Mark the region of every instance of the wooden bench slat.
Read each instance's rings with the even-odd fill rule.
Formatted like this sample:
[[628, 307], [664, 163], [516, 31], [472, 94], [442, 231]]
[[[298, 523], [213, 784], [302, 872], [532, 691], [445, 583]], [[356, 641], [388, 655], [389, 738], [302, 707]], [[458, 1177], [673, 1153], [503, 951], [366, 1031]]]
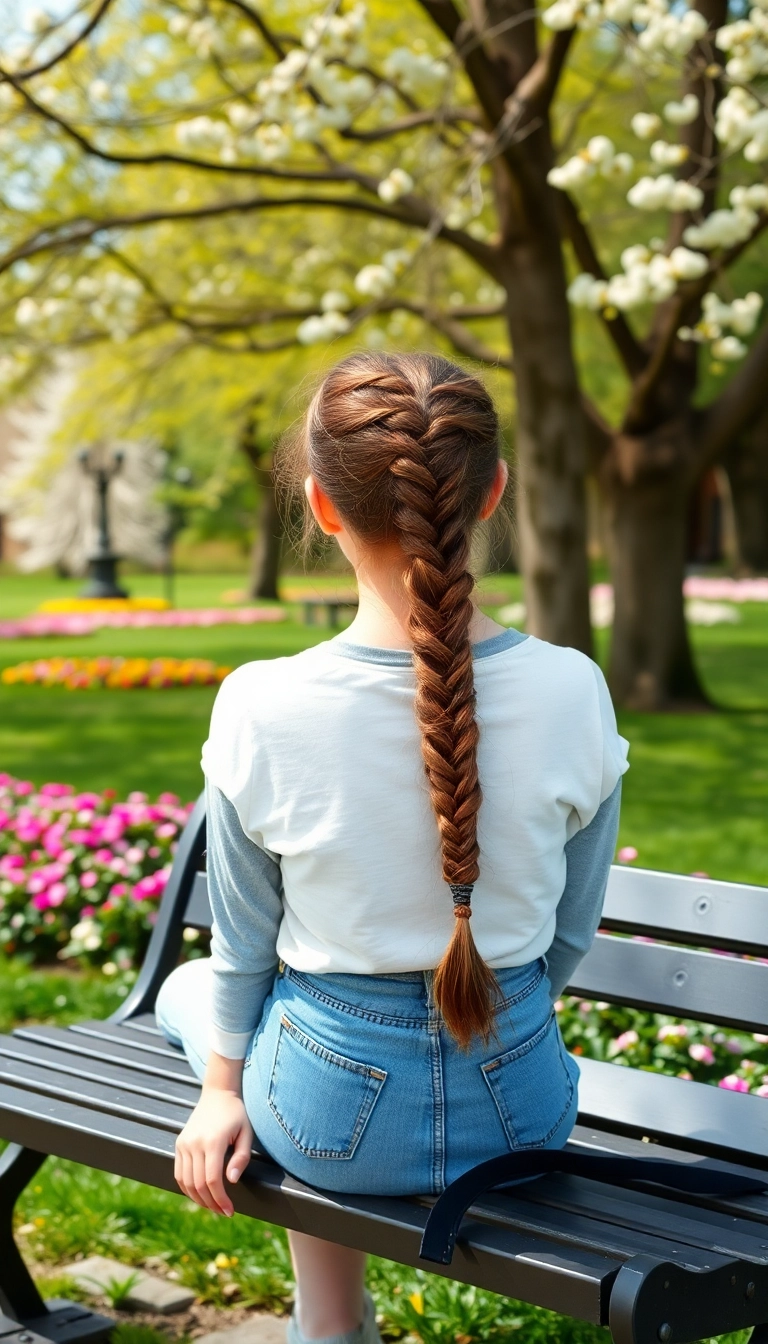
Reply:
[[631, 1230], [636, 1229], [655, 1236], [662, 1235], [680, 1242], [724, 1255], [741, 1257], [760, 1264], [768, 1264], [768, 1225], [735, 1218], [705, 1207], [691, 1208], [675, 1200], [674, 1194], [656, 1195], [633, 1189], [621, 1189], [575, 1176], [562, 1174], [549, 1176], [532, 1184], [528, 1197], [536, 1204], [581, 1212], [588, 1211], [597, 1219]]
[[768, 887], [719, 881], [614, 864], [610, 873], [602, 922], [605, 927], [703, 947], [715, 947], [750, 955], [768, 955]]
[[147, 1012], [138, 1014], [128, 1019], [128, 1023], [134, 1030], [138, 1030], [154, 1036], [163, 1036], [157, 1024], [154, 1013]]
[[711, 1086], [588, 1059], [579, 1059], [581, 1078], [579, 1090], [579, 1117], [581, 1122], [597, 1129], [659, 1138], [671, 1147], [729, 1159], [737, 1152], [744, 1163], [768, 1167], [768, 1105], [765, 1098], [731, 1092]]
[[[609, 1289], [621, 1262], [613, 1256], [560, 1245], [551, 1239], [474, 1221], [463, 1236], [450, 1267], [431, 1266], [435, 1272], [598, 1323], [606, 1322]], [[173, 1133], [121, 1117], [107, 1117], [82, 1106], [36, 1094], [0, 1081], [0, 1119], [4, 1136], [33, 1148], [173, 1191]], [[331, 1195], [302, 1186], [272, 1164], [256, 1159], [231, 1193], [237, 1212], [358, 1247], [405, 1264], [419, 1265], [418, 1249], [428, 1210], [416, 1201]]]
[[155, 1035], [144, 1031], [133, 1029], [130, 1023], [116, 1025], [109, 1022], [94, 1020], [71, 1024], [67, 1029], [75, 1034], [92, 1037], [121, 1046], [125, 1043], [154, 1056], [177, 1060], [184, 1057], [183, 1052], [168, 1043], [161, 1034]]
[[4, 1059], [15, 1060], [54, 1069], [73, 1076], [95, 1081], [107, 1081], [139, 1095], [176, 1102], [182, 1105], [195, 1104], [199, 1097], [200, 1085], [195, 1078], [163, 1077], [156, 1074], [144, 1075], [132, 1068], [99, 1060], [89, 1066], [81, 1055], [69, 1054], [63, 1049], [26, 1041], [16, 1036], [0, 1036], [0, 1062]]
[[186, 1105], [145, 1097], [141, 1099], [134, 1093], [109, 1083], [74, 1077], [71, 1073], [63, 1073], [49, 1067], [31, 1064], [29, 1060], [20, 1061], [0, 1058], [0, 1081], [28, 1088], [30, 1092], [71, 1102], [108, 1115], [123, 1116], [179, 1133], [187, 1121], [194, 1103], [194, 1098]]
[[121, 1047], [95, 1037], [79, 1036], [66, 1029], [49, 1026], [19, 1027], [13, 1034], [16, 1038], [60, 1048], [88, 1059], [97, 1059], [135, 1069], [164, 1078], [171, 1077], [195, 1081], [194, 1075], [184, 1056], [156, 1059], [147, 1051], [126, 1045]]
[[604, 1000], [754, 1032], [764, 1031], [768, 1014], [768, 965], [713, 953], [644, 942], [598, 934], [592, 947], [574, 974], [567, 992], [588, 998]]

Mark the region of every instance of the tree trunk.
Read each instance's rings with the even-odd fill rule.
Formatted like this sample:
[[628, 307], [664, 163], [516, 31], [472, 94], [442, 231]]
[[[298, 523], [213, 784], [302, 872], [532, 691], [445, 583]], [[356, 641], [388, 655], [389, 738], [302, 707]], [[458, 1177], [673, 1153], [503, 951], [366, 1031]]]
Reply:
[[768, 412], [767, 410], [724, 456], [722, 464], [728, 475], [736, 520], [737, 570], [741, 575], [768, 574]]
[[601, 473], [601, 485], [606, 502], [615, 607], [609, 666], [609, 683], [616, 702], [630, 709], [703, 708], [708, 702], [697, 675], [688, 638], [682, 589], [685, 567], [690, 481], [687, 465], [693, 458], [693, 445], [676, 441], [682, 430], [678, 424], [643, 440], [617, 435]]
[[249, 589], [248, 597], [278, 600], [278, 583], [282, 553], [283, 530], [274, 483], [271, 478], [271, 471], [262, 471], [262, 477], [269, 476], [269, 483], [260, 483], [261, 497], [257, 528], [252, 550]]
[[239, 444], [251, 468], [259, 494], [259, 504], [255, 537], [252, 549], [248, 596], [252, 598], [277, 600], [280, 565], [282, 556], [284, 532], [273, 471], [271, 450], [263, 447], [258, 441], [258, 423], [253, 409], [242, 427]]
[[520, 567], [524, 581], [528, 631], [545, 640], [591, 652], [585, 475], [586, 449], [582, 407], [571, 350], [569, 312], [566, 298], [559, 237], [549, 247], [545, 238], [509, 249], [505, 262], [509, 325], [515, 368], [517, 481], [516, 500]]

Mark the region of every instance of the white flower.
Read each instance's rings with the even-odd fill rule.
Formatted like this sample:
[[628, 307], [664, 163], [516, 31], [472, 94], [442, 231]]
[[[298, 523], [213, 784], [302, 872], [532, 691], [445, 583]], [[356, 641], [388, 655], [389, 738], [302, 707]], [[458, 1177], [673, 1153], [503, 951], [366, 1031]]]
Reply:
[[257, 121], [258, 113], [253, 108], [241, 103], [231, 103], [227, 109], [227, 117], [232, 127], [239, 132], [243, 132], [253, 127]]
[[392, 203], [412, 190], [414, 185], [413, 180], [407, 172], [401, 168], [394, 168], [385, 179], [380, 182], [377, 189], [380, 199], [387, 203]]
[[427, 53], [417, 52], [407, 47], [399, 47], [391, 50], [384, 63], [384, 72], [387, 77], [399, 84], [406, 93], [429, 96], [440, 92], [450, 72], [447, 64], [443, 61], [437, 60]]
[[618, 24], [622, 24], [630, 22], [632, 18], [635, 5], [635, 0], [604, 0], [603, 7], [603, 12], [607, 20]]
[[88, 95], [91, 101], [98, 103], [109, 101], [111, 94], [111, 89], [109, 83], [103, 79], [95, 79], [88, 85]]
[[407, 268], [413, 260], [412, 255], [407, 249], [401, 248], [388, 250], [382, 257], [383, 264], [392, 275], [394, 277], [399, 277]]
[[577, 0], [555, 0], [555, 3], [548, 7], [542, 14], [542, 21], [545, 26], [555, 31], [563, 31], [576, 26], [583, 13], [583, 5]]
[[83, 946], [86, 951], [94, 951], [100, 948], [102, 940], [100, 934], [93, 934], [83, 938]]
[[684, 162], [689, 157], [689, 150], [687, 146], [679, 144], [673, 144], [663, 140], [657, 140], [652, 145], [650, 151], [651, 159], [662, 167], [669, 167], [676, 166]]
[[754, 115], [750, 124], [751, 139], [744, 148], [744, 157], [750, 162], [756, 163], [761, 162], [768, 158], [768, 109], [764, 109]]
[[648, 275], [646, 269], [638, 267], [625, 274], [618, 274], [612, 277], [608, 284], [608, 297], [609, 303], [623, 311], [642, 305], [648, 301], [649, 295]]
[[613, 142], [606, 135], [598, 135], [591, 138], [588, 142], [586, 149], [587, 155], [592, 162], [599, 165], [607, 161], [612, 160], [615, 155], [615, 148]]
[[350, 300], [346, 294], [342, 291], [336, 290], [325, 291], [320, 302], [320, 307], [324, 313], [335, 311], [341, 312], [347, 310], [350, 306]]
[[700, 188], [687, 181], [678, 181], [672, 180], [672, 185], [669, 192], [668, 207], [671, 211], [689, 212], [699, 209], [703, 203], [704, 193]]
[[670, 101], [664, 106], [663, 113], [666, 120], [674, 125], [687, 125], [693, 122], [698, 115], [700, 106], [698, 98], [692, 93], [687, 93], [680, 102]]
[[709, 250], [719, 247], [728, 248], [748, 239], [759, 220], [757, 214], [748, 208], [743, 207], [737, 210], [719, 209], [712, 212], [701, 224], [688, 226], [683, 233], [684, 241], [693, 247]]
[[355, 287], [359, 293], [374, 298], [381, 298], [391, 286], [394, 278], [390, 270], [385, 266], [377, 264], [369, 264], [361, 269], [354, 281]]
[[737, 186], [730, 192], [729, 199], [735, 209], [748, 208], [759, 210], [768, 209], [768, 185], [758, 183], [748, 186]]
[[313, 315], [300, 324], [297, 330], [297, 338], [303, 344], [308, 345], [320, 343], [347, 332], [350, 328], [349, 320], [341, 313], [337, 311], [330, 311], [320, 315]]
[[643, 113], [641, 112], [634, 115], [631, 120], [631, 127], [635, 135], [640, 139], [645, 140], [649, 139], [660, 130], [662, 124], [661, 119], [658, 115], [651, 113]]
[[718, 105], [715, 121], [716, 134], [720, 143], [729, 150], [737, 150], [745, 145], [750, 138], [750, 129], [754, 115], [759, 111], [759, 104], [753, 96], [745, 90], [737, 87], [730, 89]]
[[618, 180], [629, 175], [634, 167], [634, 160], [631, 154], [627, 152], [620, 152], [610, 161], [601, 165], [601, 175], [609, 180], [614, 179]]
[[176, 13], [170, 17], [168, 24], [168, 30], [172, 36], [184, 36], [188, 31], [191, 25], [191, 20], [187, 15]]
[[30, 297], [23, 297], [17, 305], [15, 312], [15, 320], [18, 325], [23, 326], [27, 326], [32, 324], [37, 320], [40, 315], [37, 303]]
[[711, 349], [712, 355], [718, 359], [729, 362], [741, 359], [747, 352], [747, 347], [734, 334], [720, 338], [712, 343]]
[[596, 167], [585, 154], [580, 154], [574, 156], [563, 164], [555, 167], [548, 172], [547, 179], [549, 184], [561, 190], [567, 190], [581, 185], [595, 175]]
[[207, 116], [200, 116], [177, 124], [175, 132], [178, 143], [185, 149], [198, 149], [217, 148], [221, 147], [228, 137], [228, 129], [223, 121], [213, 119]]
[[581, 273], [574, 278], [567, 291], [567, 297], [572, 304], [577, 307], [584, 307], [596, 310], [603, 308], [608, 303], [608, 286], [606, 282], [598, 279], [587, 273]]
[[740, 335], [749, 335], [754, 331], [763, 303], [762, 296], [756, 292], [750, 292], [744, 297], [733, 300], [730, 306], [731, 312], [729, 324], [732, 330]]
[[681, 280], [689, 280], [698, 278], [705, 273], [708, 268], [708, 259], [703, 253], [693, 251], [681, 246], [673, 248], [669, 258], [674, 276]]

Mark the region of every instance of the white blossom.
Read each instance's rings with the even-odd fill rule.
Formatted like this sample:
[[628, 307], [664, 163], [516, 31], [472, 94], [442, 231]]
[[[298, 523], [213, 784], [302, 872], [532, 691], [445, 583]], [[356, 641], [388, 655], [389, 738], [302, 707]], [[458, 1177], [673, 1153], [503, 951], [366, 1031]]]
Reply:
[[698, 115], [700, 106], [698, 97], [692, 93], [687, 93], [680, 102], [672, 101], [665, 104], [663, 111], [665, 119], [673, 125], [687, 125], [692, 123]]
[[378, 185], [378, 194], [381, 200], [387, 203], [394, 202], [411, 191], [414, 185], [413, 180], [404, 169], [396, 167]]
[[40, 314], [37, 302], [28, 296], [21, 299], [16, 308], [15, 313], [15, 320], [18, 326], [28, 326], [34, 324], [38, 319]]
[[640, 139], [645, 140], [649, 139], [660, 130], [662, 125], [661, 118], [656, 114], [639, 112], [632, 117], [631, 122], [631, 127], [635, 135]]
[[737, 186], [730, 191], [729, 200], [735, 209], [749, 208], [757, 210], [768, 210], [768, 185], [757, 183], [749, 186]]
[[324, 313], [335, 311], [342, 312], [346, 310], [351, 306], [349, 297], [342, 291], [336, 290], [329, 290], [324, 293], [321, 299], [320, 305], [321, 309]]
[[101, 103], [109, 101], [111, 94], [111, 89], [109, 83], [103, 79], [95, 79], [88, 85], [88, 96], [91, 101], [97, 103]]
[[567, 291], [567, 297], [574, 306], [599, 310], [606, 306], [608, 301], [608, 287], [606, 282], [598, 279], [587, 273], [581, 273], [574, 278]]
[[729, 90], [718, 106], [715, 119], [715, 129], [719, 142], [728, 150], [737, 150], [743, 147], [750, 138], [752, 121], [760, 106], [756, 98], [746, 90], [737, 87]]
[[566, 190], [580, 186], [599, 172], [604, 177], [608, 179], [625, 177], [632, 169], [634, 161], [628, 153], [616, 153], [614, 144], [606, 135], [593, 136], [584, 148], [564, 163], [550, 170], [547, 179], [549, 183], [559, 189]]
[[725, 361], [735, 361], [741, 359], [747, 352], [747, 347], [734, 335], [728, 335], [718, 339], [712, 343], [711, 352], [715, 358]]
[[369, 264], [362, 268], [356, 277], [354, 282], [356, 290], [360, 293], [372, 298], [381, 298], [391, 286], [394, 278], [392, 273], [386, 266], [379, 264]]
[[643, 176], [628, 192], [627, 201], [637, 209], [652, 211], [663, 209], [674, 211], [692, 211], [700, 208], [705, 196], [700, 188], [689, 182], [675, 179], [670, 174], [662, 174], [655, 178]]
[[572, 157], [563, 164], [552, 168], [547, 175], [547, 180], [550, 185], [562, 190], [568, 190], [581, 185], [593, 177], [596, 172], [596, 167], [583, 153]]
[[712, 212], [701, 224], [688, 226], [683, 233], [684, 241], [694, 247], [710, 250], [719, 247], [727, 248], [735, 245], [749, 238], [758, 221], [758, 215], [748, 207], [743, 206], [736, 210], [718, 209]]
[[653, 161], [663, 167], [671, 167], [681, 165], [689, 156], [689, 148], [685, 145], [673, 143], [662, 140], [657, 140], [651, 145], [650, 156]]
[[681, 246], [673, 248], [669, 260], [673, 275], [680, 280], [692, 280], [700, 277], [707, 271], [709, 263], [707, 258], [703, 253], [693, 251]]
[[185, 149], [208, 149], [219, 148], [226, 142], [229, 132], [227, 127], [223, 121], [213, 119], [207, 116], [200, 116], [177, 124], [175, 132], [178, 143]]
[[397, 278], [406, 270], [413, 260], [412, 255], [407, 249], [401, 248], [388, 250], [384, 254], [382, 260], [383, 264], [393, 277]]
[[744, 157], [750, 162], [757, 163], [768, 159], [768, 107], [758, 112], [752, 117], [750, 125], [751, 138], [744, 148]]
[[407, 47], [397, 47], [389, 53], [384, 63], [384, 72], [387, 77], [399, 84], [406, 93], [428, 97], [437, 95], [441, 91], [450, 72], [446, 62], [434, 58], [427, 53], [417, 52]]

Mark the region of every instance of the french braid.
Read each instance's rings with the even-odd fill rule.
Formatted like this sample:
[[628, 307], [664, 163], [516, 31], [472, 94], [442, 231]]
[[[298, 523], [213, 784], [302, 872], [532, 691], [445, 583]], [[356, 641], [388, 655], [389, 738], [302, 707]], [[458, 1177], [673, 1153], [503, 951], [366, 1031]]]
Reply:
[[495, 976], [478, 953], [469, 925], [472, 889], [479, 875], [478, 814], [482, 802], [477, 763], [479, 732], [476, 720], [472, 653], [469, 635], [474, 581], [468, 567], [471, 532], [493, 483], [498, 455], [498, 427], [492, 401], [482, 384], [439, 356], [372, 354], [349, 357], [328, 374], [309, 410], [303, 441], [305, 464], [353, 531], [372, 542], [397, 538], [408, 561], [404, 576], [410, 607], [408, 623], [416, 677], [415, 711], [430, 796], [439, 831], [443, 876], [452, 893], [456, 918], [452, 937], [434, 975], [433, 992], [447, 1029], [464, 1049], [477, 1034], [487, 1041], [492, 1032], [498, 986]]

